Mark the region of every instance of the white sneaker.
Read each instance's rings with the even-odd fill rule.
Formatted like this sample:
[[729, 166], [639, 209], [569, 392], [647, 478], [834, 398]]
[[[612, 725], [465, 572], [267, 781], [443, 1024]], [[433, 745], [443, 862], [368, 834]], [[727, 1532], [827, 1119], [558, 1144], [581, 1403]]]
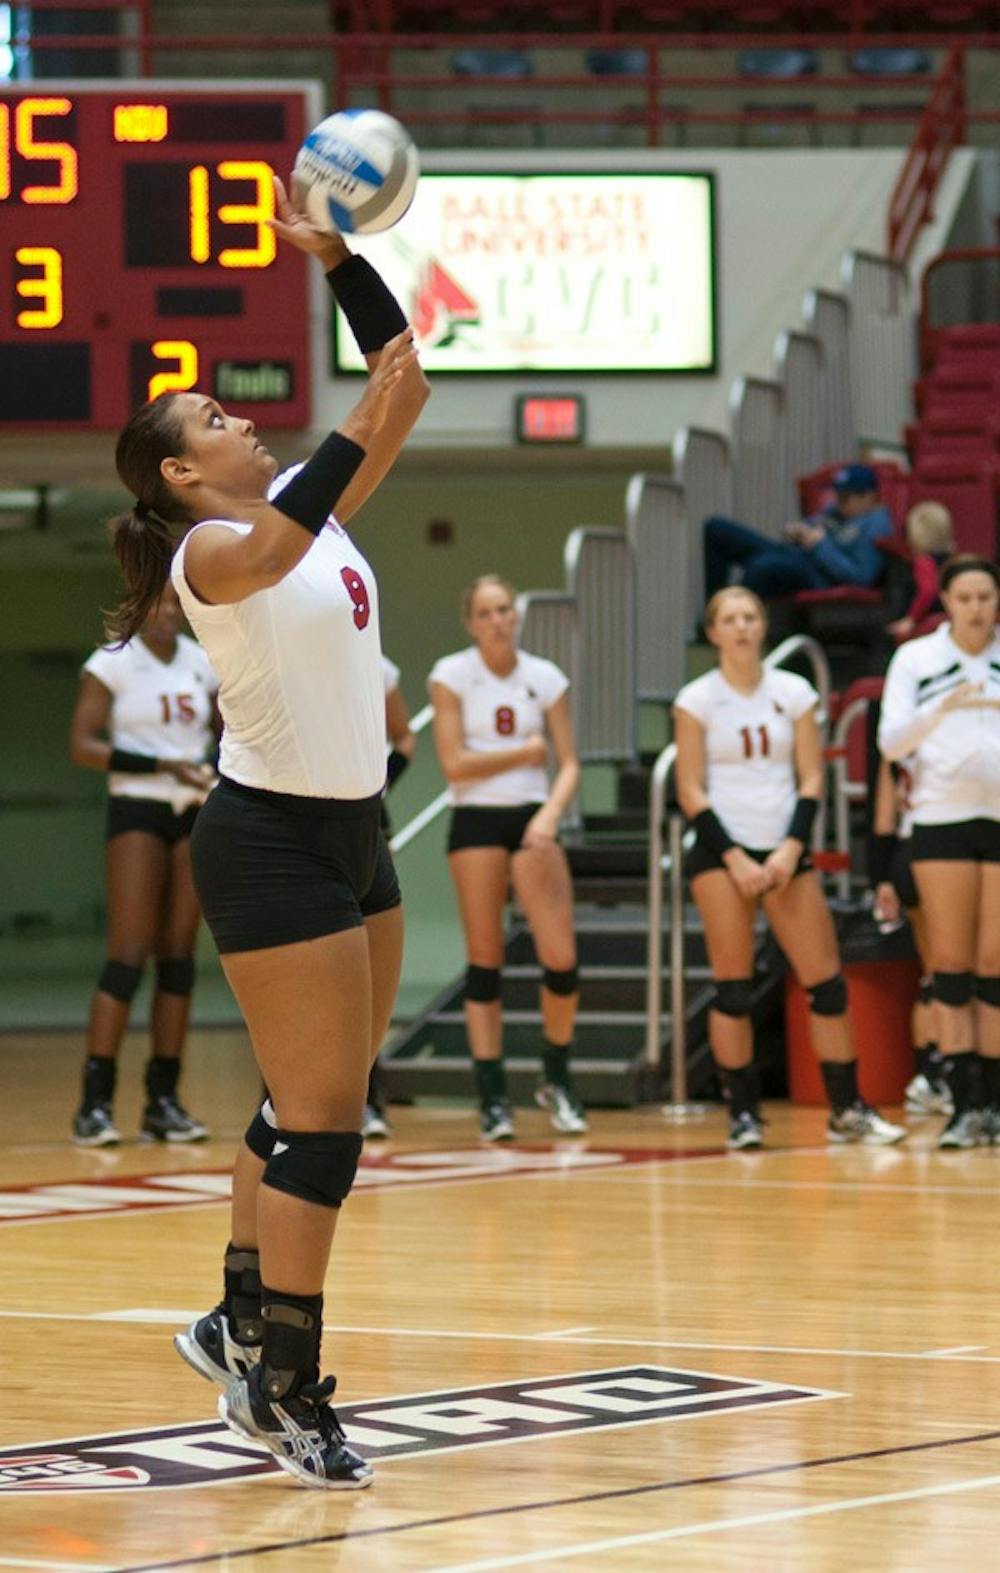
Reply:
[[571, 1091], [554, 1083], [545, 1083], [536, 1090], [535, 1097], [536, 1103], [549, 1113], [551, 1124], [556, 1131], [565, 1134], [582, 1134], [587, 1132], [589, 1128], [582, 1105]]
[[926, 1115], [939, 1113], [948, 1114], [953, 1112], [952, 1098], [946, 1084], [942, 1081], [932, 1083], [922, 1072], [914, 1076], [905, 1089], [904, 1106], [907, 1112], [919, 1115]]
[[383, 1112], [375, 1104], [367, 1104], [362, 1118], [361, 1135], [364, 1140], [387, 1138], [391, 1132], [391, 1128]]
[[906, 1128], [887, 1121], [875, 1110], [860, 1100], [845, 1110], [830, 1113], [827, 1130], [828, 1140], [833, 1144], [858, 1143], [873, 1146], [886, 1146], [893, 1145], [903, 1140], [907, 1134]]

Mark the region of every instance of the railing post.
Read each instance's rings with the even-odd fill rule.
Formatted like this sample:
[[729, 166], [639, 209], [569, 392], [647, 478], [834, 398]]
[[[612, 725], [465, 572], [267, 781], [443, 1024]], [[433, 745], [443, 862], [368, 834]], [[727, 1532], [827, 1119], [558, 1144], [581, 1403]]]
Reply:
[[663, 823], [667, 780], [676, 750], [672, 745], [658, 757], [652, 773], [650, 787], [649, 834], [647, 870], [647, 961], [645, 1062], [652, 1070], [659, 1066], [661, 1057], [660, 1045], [662, 1012], [663, 852]]
[[671, 937], [670, 942], [671, 964], [671, 1101], [676, 1112], [687, 1107], [687, 1063], [685, 960], [685, 942], [683, 912], [683, 821], [680, 814], [672, 812], [669, 823], [670, 888]]

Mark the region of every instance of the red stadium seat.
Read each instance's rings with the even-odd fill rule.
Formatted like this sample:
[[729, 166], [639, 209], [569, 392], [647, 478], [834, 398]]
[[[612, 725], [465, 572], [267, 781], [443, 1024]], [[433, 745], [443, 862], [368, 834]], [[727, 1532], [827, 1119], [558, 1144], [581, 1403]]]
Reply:
[[972, 418], [987, 419], [996, 412], [1000, 398], [1000, 376], [991, 372], [944, 364], [936, 367], [932, 373], [916, 382], [915, 389], [917, 408], [922, 418], [935, 418], [939, 415], [962, 415]]
[[932, 500], [945, 504], [953, 517], [957, 547], [961, 551], [977, 552], [992, 558], [996, 555], [997, 537], [997, 485], [999, 472], [994, 465], [956, 457], [930, 459], [920, 464], [909, 477], [907, 492], [907, 507], [921, 501]]
[[[832, 480], [838, 469], [842, 468], [842, 463], [830, 463], [797, 480], [803, 517], [809, 517], [830, 505], [834, 500]], [[878, 478], [880, 493], [894, 518], [899, 523], [895, 506], [895, 495], [900, 479], [905, 479], [905, 472], [899, 464], [892, 460], [875, 460], [870, 463]]]
[[907, 448], [914, 465], [940, 458], [950, 459], [954, 457], [981, 462], [989, 462], [1000, 455], [1000, 414], [984, 422], [964, 414], [940, 414], [906, 427]]

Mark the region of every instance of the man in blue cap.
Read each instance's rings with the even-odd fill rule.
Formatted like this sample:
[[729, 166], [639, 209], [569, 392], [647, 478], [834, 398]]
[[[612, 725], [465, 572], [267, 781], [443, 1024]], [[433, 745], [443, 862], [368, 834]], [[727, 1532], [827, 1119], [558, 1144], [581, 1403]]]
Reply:
[[885, 558], [877, 543], [893, 535], [892, 517], [879, 499], [877, 475], [870, 466], [858, 463], [845, 465], [835, 473], [832, 483], [837, 500], [829, 509], [810, 520], [786, 524], [782, 541], [731, 520], [715, 516], [703, 522], [706, 599], [731, 582], [733, 568], [741, 569], [740, 581], [765, 599], [804, 589], [822, 589], [841, 585], [874, 586], [884, 573]]

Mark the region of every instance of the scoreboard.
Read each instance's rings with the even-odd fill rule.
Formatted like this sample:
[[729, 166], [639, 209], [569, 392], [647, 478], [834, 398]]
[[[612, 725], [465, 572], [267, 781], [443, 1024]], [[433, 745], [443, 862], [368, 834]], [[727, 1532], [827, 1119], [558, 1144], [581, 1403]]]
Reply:
[[311, 370], [306, 256], [277, 240], [267, 221], [274, 213], [272, 173], [286, 178], [317, 108], [307, 87], [137, 82], [85, 86], [42, 83], [0, 90], [0, 430], [85, 430], [119, 428], [137, 405], [161, 392], [197, 387], [272, 428], [306, 428], [311, 417]]

